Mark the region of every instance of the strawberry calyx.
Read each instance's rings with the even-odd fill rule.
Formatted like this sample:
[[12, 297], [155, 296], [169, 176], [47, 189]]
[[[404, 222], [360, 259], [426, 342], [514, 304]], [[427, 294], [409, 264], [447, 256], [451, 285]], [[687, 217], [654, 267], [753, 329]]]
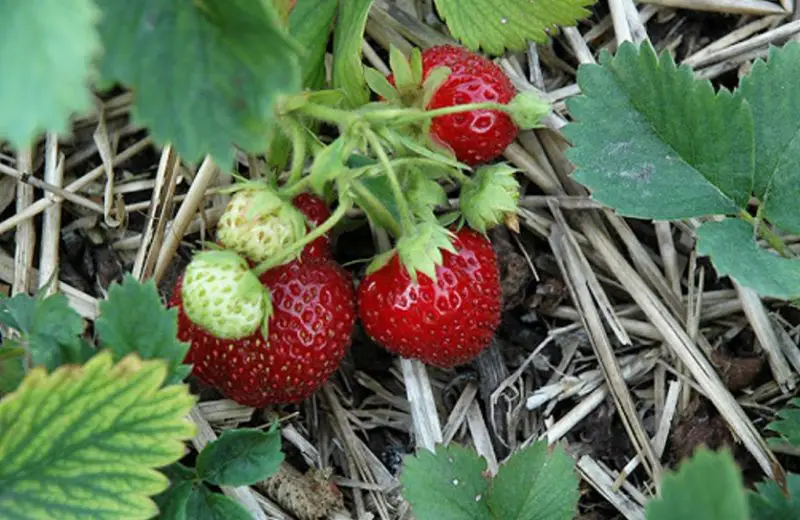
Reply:
[[265, 336], [268, 334], [268, 322], [273, 312], [270, 294], [263, 286], [256, 275], [250, 271], [247, 261], [232, 251], [204, 251], [195, 255], [187, 267], [183, 278], [182, 293], [183, 307], [188, 318], [195, 324], [222, 339], [237, 339], [251, 335], [260, 329]]
[[245, 256], [256, 263], [265, 261], [304, 236], [306, 232], [306, 221], [303, 214], [266, 184], [262, 182], [251, 181], [238, 184], [226, 191], [234, 193], [228, 205], [220, 218], [217, 228], [217, 239], [224, 247]]
[[377, 271], [386, 265], [396, 253], [401, 264], [407, 271], [412, 281], [417, 284], [419, 273], [426, 275], [431, 280], [436, 281], [436, 269], [444, 262], [442, 251], [447, 251], [455, 255], [456, 251], [453, 242], [455, 234], [434, 220], [427, 220], [418, 224], [409, 232], [400, 237], [394, 249], [376, 256], [367, 268], [367, 275]]
[[437, 90], [447, 79], [451, 72], [450, 68], [442, 66], [431, 69], [426, 76], [423, 69], [423, 61], [420, 49], [414, 48], [407, 59], [398, 48], [391, 45], [389, 51], [390, 57], [389, 62], [392, 81], [375, 69], [365, 66], [365, 77], [368, 87], [381, 98], [392, 104], [424, 110]]
[[516, 213], [520, 192], [520, 186], [514, 175], [518, 170], [505, 163], [500, 163], [478, 168], [474, 176], [462, 184], [459, 200], [460, 210], [470, 227], [484, 234], [488, 229], [506, 221], [508, 215]]
[[531, 91], [523, 91], [516, 95], [506, 106], [506, 110], [516, 125], [521, 129], [532, 129], [541, 127], [541, 120], [551, 112], [551, 105], [542, 99], [535, 93]]

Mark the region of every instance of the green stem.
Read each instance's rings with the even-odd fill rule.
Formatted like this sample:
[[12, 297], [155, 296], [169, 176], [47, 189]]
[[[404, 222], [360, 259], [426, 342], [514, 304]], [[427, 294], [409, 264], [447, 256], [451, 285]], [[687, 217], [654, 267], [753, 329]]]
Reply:
[[[358, 180], [353, 180], [350, 184], [351, 188], [362, 201], [362, 206], [369, 206], [369, 210], [380, 213], [381, 224], [393, 235], [396, 237], [402, 236], [402, 226], [394, 217], [391, 212], [387, 210], [377, 197]], [[366, 208], [363, 208], [367, 214]]]
[[508, 105], [500, 103], [484, 102], [450, 106], [431, 110], [418, 110], [409, 112], [409, 109], [398, 109], [378, 110], [364, 113], [362, 117], [366, 122], [376, 122], [390, 120], [395, 124], [405, 124], [441, 116], [476, 110], [495, 110], [510, 113], [511, 109]]
[[323, 105], [308, 103], [297, 109], [297, 111], [318, 120], [345, 126], [355, 121], [358, 117], [353, 113]]
[[384, 169], [387, 176], [401, 216], [401, 228], [403, 232], [410, 231], [413, 224], [411, 217], [411, 212], [403, 191], [391, 162], [376, 134], [368, 128], [365, 132], [365, 136], [371, 147], [378, 157], [379, 160]]
[[290, 174], [287, 180], [287, 185], [291, 186], [297, 183], [302, 177], [306, 154], [306, 141], [303, 130], [299, 122], [290, 117], [287, 124], [290, 126], [292, 137], [292, 158]]
[[450, 176], [454, 177], [457, 182], [462, 185], [471, 182], [472, 178], [463, 173], [460, 169], [454, 168], [450, 172]]
[[745, 211], [740, 212], [740, 217], [755, 227], [756, 227], [759, 237], [765, 240], [771, 248], [772, 248], [782, 256], [790, 259], [793, 256], [786, 245], [781, 238], [766, 226], [760, 216], [760, 207], [756, 217], [754, 217]]
[[342, 200], [339, 205], [330, 217], [320, 225], [316, 227], [308, 233], [300, 240], [296, 242], [275, 256], [259, 264], [252, 270], [255, 275], [259, 276], [268, 270], [277, 266], [282, 265], [285, 261], [303, 250], [303, 248], [332, 229], [346, 214], [352, 204], [346, 200]]
[[291, 183], [291, 178], [286, 184], [280, 191], [281, 195], [282, 195], [288, 198], [292, 198], [302, 192], [310, 183], [310, 177], [306, 176], [299, 179], [293, 183]]

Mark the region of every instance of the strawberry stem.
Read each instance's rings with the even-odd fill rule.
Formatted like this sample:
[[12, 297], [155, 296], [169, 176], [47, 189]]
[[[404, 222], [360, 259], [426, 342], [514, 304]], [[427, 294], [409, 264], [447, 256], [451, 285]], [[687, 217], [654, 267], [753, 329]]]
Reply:
[[372, 130], [366, 129], [364, 133], [369, 145], [376, 154], [385, 171], [400, 213], [401, 219], [401, 228], [402, 232], [409, 231], [413, 224], [411, 217], [411, 212], [409, 206], [399, 182], [391, 161], [386, 153], [377, 136]]
[[346, 214], [352, 205], [347, 197], [343, 197], [339, 205], [330, 217], [321, 224], [309, 232], [304, 237], [276, 255], [260, 263], [252, 270], [255, 275], [259, 276], [270, 269], [281, 265], [293, 256], [301, 252], [304, 247], [325, 234], [333, 228]]
[[298, 111], [316, 119], [342, 126], [348, 126], [358, 119], [357, 115], [351, 112], [346, 111], [319, 104], [309, 103], [297, 108]]
[[380, 225], [388, 230], [392, 234], [397, 237], [402, 235], [402, 228], [400, 224], [373, 193], [358, 180], [355, 180], [350, 183], [351, 188], [361, 201], [360, 205], [363, 207], [368, 206], [368, 208], [364, 208], [367, 213], [377, 213], [379, 216]]

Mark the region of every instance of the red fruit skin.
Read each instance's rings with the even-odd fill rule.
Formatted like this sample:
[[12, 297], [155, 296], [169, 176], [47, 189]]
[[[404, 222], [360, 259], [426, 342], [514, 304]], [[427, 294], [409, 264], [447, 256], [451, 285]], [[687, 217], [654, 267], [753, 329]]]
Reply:
[[[438, 89], [426, 107], [427, 110], [471, 103], [493, 102], [507, 104], [516, 96], [516, 89], [501, 68], [488, 59], [464, 48], [450, 45], [442, 45], [429, 48], [422, 53], [423, 63], [423, 78], [427, 78], [431, 70], [439, 65], [451, 68], [451, 75]], [[480, 110], [433, 117], [430, 131], [434, 138], [453, 151], [458, 160], [470, 166], [488, 162], [500, 156], [518, 135], [519, 129], [508, 115], [502, 112], [490, 110]], [[393, 75], [386, 78], [394, 85]]]
[[495, 253], [491, 243], [482, 235], [468, 228], [463, 228], [456, 233], [455, 247], [458, 254], [443, 251], [443, 264], [436, 269], [437, 280], [436, 284], [424, 274], [418, 273], [418, 285], [414, 284], [396, 255], [383, 267], [365, 277], [358, 290], [359, 315], [365, 332], [386, 349], [403, 357], [417, 359], [434, 367], [448, 368], [469, 362], [488, 346], [500, 322], [501, 314], [500, 277]]
[[[331, 212], [327, 205], [322, 199], [311, 193], [302, 193], [294, 197], [292, 203], [299, 211], [305, 215], [311, 224], [318, 226], [331, 216]], [[332, 258], [332, 251], [329, 234], [328, 233], [316, 239], [306, 246], [301, 254], [301, 259], [305, 260], [320, 259], [328, 259]], [[307, 226], [309, 232], [311, 228]]]
[[182, 278], [177, 282], [169, 306], [178, 308], [178, 339], [191, 343], [185, 362], [193, 364], [193, 373], [200, 381], [217, 389], [225, 396], [241, 404], [258, 408], [269, 405], [298, 403], [308, 398], [325, 383], [338, 368], [351, 343], [356, 319], [355, 292], [351, 278], [343, 268], [331, 261], [294, 261], [266, 272], [259, 279], [271, 290], [274, 312], [269, 324], [269, 334], [267, 342], [260, 331], [249, 337], [233, 341], [219, 339], [190, 321], [183, 309], [180, 293]]

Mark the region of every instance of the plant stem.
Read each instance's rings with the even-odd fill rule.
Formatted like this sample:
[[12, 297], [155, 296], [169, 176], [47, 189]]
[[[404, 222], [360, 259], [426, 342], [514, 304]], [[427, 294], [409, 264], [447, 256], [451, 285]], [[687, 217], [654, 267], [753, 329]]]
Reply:
[[329, 218], [324, 222], [309, 232], [304, 237], [273, 257], [259, 264], [252, 270], [255, 275], [259, 276], [271, 268], [281, 265], [290, 258], [303, 250], [303, 248], [332, 229], [346, 214], [352, 205], [349, 200], [340, 200], [340, 204]]
[[401, 216], [401, 226], [402, 232], [410, 231], [413, 224], [411, 217], [411, 211], [391, 162], [377, 136], [373, 131], [366, 129], [365, 136], [371, 147], [376, 154], [386, 173]]
[[405, 124], [441, 116], [476, 110], [495, 110], [510, 113], [510, 106], [500, 103], [484, 102], [450, 106], [431, 110], [422, 110], [410, 111], [407, 109], [398, 109], [378, 110], [366, 113], [362, 116], [365, 121], [370, 122], [375, 122], [389, 120], [396, 124]]
[[[741, 218], [757, 228], [757, 230], [759, 237], [765, 240], [769, 245], [772, 248], [782, 256], [786, 258], [790, 258], [793, 256], [788, 249], [786, 245], [781, 238], [766, 226], [761, 218], [755, 217], [744, 211], [740, 212]], [[758, 213], [760, 216], [760, 208]]]
[[315, 119], [339, 125], [348, 125], [358, 119], [358, 116], [351, 112], [313, 103], [308, 103], [297, 109], [297, 111], [302, 113]]
[[303, 130], [299, 122], [290, 117], [286, 119], [291, 129], [292, 139], [292, 157], [291, 168], [287, 183], [290, 187], [298, 182], [302, 176], [306, 153], [306, 141]]

